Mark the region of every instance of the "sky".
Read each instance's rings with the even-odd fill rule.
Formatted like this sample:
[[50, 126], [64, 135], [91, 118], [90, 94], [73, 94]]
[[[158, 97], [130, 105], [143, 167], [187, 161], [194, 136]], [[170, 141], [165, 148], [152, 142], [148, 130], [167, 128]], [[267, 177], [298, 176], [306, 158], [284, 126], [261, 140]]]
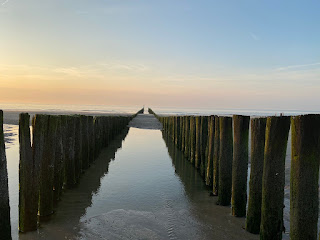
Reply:
[[119, 105], [141, 105], [171, 107], [190, 107], [258, 109], [275, 109], [320, 111], [320, 1], [270, 0], [266, 1], [250, 0], [227, 0], [223, 1], [207, 0], [30, 0], [0, 0], [0, 103], [84, 104]]

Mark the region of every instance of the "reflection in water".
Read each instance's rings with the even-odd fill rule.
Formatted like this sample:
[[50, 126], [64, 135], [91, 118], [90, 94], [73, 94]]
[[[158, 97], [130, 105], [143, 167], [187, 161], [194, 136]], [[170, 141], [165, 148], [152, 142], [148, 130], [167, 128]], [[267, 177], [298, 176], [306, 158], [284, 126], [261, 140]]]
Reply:
[[15, 125], [4, 124], [3, 126], [4, 130], [4, 136], [6, 148], [7, 149], [9, 148], [14, 144], [17, 137], [17, 126]]
[[179, 179], [174, 173], [170, 157], [168, 155], [164, 143], [161, 138], [161, 132], [157, 130], [146, 130], [131, 128], [122, 150], [117, 155], [115, 161], [110, 164], [110, 171], [101, 181], [101, 186], [100, 190], [93, 198], [92, 205], [87, 210], [86, 214], [82, 217], [81, 230], [82, 239], [193, 239], [204, 239], [201, 224], [191, 214], [189, 200], [186, 198], [184, 188]]
[[[50, 217], [47, 222], [41, 223], [41, 225], [37, 232], [32, 232], [24, 234], [19, 234], [19, 239], [23, 240], [32, 239], [72, 239], [76, 237], [79, 231], [77, 227], [80, 219], [86, 212], [86, 208], [92, 204], [92, 196], [99, 191], [101, 178], [108, 173], [109, 164], [111, 160], [115, 158], [115, 154], [122, 146], [122, 142], [128, 133], [128, 129], [126, 129], [110, 143], [108, 147], [102, 151], [100, 155], [88, 170], [81, 176], [81, 180], [78, 186], [73, 189], [69, 189], [63, 193], [61, 200], [55, 210], [55, 214]], [[17, 227], [14, 230], [14, 235], [17, 236]]]
[[202, 227], [206, 233], [205, 239], [257, 239], [260, 238], [256, 235], [251, 234], [243, 230], [244, 222], [244, 218], [236, 218], [232, 216], [230, 207], [224, 207], [216, 205], [217, 197], [210, 196], [211, 188], [205, 185], [204, 181], [199, 172], [184, 156], [184, 155], [181, 151], [177, 149], [172, 141], [164, 132], [163, 134], [163, 138], [166, 143], [169, 154], [172, 159], [172, 163], [175, 169], [175, 172], [179, 177], [184, 186], [186, 194], [190, 200], [194, 216], [196, 216], [199, 222], [207, 223]]

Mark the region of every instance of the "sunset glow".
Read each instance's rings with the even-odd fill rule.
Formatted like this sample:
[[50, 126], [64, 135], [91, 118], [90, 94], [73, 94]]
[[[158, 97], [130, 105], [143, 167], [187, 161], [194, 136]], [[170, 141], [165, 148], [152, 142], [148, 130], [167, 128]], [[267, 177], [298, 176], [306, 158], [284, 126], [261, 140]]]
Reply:
[[230, 1], [226, 2], [204, 1], [200, 3], [196, 1], [110, 1], [42, 1], [36, 0], [26, 1], [11, 0], [0, 3], [0, 102], [8, 103], [89, 104], [124, 105], [142, 105], [180, 107], [263, 108], [313, 110], [318, 110], [320, 106], [320, 34], [316, 29], [320, 28], [319, 2], [311, 1], [307, 4], [288, 1], [270, 1], [262, 3], [253, 1]]

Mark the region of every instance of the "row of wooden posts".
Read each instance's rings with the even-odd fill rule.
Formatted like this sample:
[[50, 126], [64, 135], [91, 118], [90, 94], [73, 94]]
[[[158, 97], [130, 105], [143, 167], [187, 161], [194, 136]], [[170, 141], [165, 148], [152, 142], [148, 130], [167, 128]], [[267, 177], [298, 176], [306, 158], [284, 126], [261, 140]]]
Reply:
[[[42, 217], [47, 217], [53, 213], [53, 208], [61, 198], [63, 190], [75, 187], [79, 182], [82, 174], [98, 156], [103, 148], [107, 146], [122, 130], [126, 128], [130, 120], [143, 111], [142, 108], [138, 113], [132, 116], [99, 116], [69, 115], [50, 115], [38, 114], [33, 117], [32, 122], [32, 137], [30, 133], [30, 115], [27, 113], [21, 113], [19, 117], [19, 137], [20, 151], [19, 174], [19, 232], [25, 232], [37, 230], [39, 223]], [[11, 239], [10, 214], [8, 197], [6, 197], [8, 205], [3, 202], [4, 196], [2, 193], [8, 194], [8, 190], [2, 190], [2, 179], [4, 175], [7, 182], [7, 173], [3, 174], [3, 162], [1, 157], [1, 172], [0, 223], [0, 239]], [[2, 147], [0, 153], [5, 155], [3, 137], [3, 131], [1, 128], [0, 137], [0, 141]], [[3, 217], [7, 212], [6, 219]], [[2, 121], [0, 125], [2, 128]]]
[[317, 240], [319, 199], [318, 187], [320, 151], [320, 115], [278, 116], [251, 118], [251, 170], [250, 175], [248, 209], [247, 207], [248, 148], [250, 116], [237, 115], [231, 116], [158, 116], [149, 108], [149, 113], [154, 114], [163, 125], [163, 129], [191, 163], [198, 169], [206, 184], [212, 188], [213, 194], [218, 196], [218, 204], [224, 206], [231, 206], [233, 215], [239, 217], [246, 217], [246, 230], [255, 234], [260, 234], [260, 239], [266, 240], [282, 239], [283, 225], [284, 192], [285, 178], [285, 163], [287, 143], [290, 127], [292, 136], [292, 149], [290, 191], [290, 239], [295, 240], [308, 239]]

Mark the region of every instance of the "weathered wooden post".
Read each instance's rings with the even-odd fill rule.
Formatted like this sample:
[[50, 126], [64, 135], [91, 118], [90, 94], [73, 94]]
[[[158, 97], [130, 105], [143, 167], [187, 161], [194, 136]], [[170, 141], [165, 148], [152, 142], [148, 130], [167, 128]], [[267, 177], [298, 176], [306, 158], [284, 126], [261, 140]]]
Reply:
[[173, 121], [173, 117], [171, 116], [169, 116], [169, 136], [171, 137], [171, 141], [173, 141], [174, 126]]
[[88, 169], [90, 165], [89, 160], [89, 154], [88, 150], [89, 146], [87, 146], [91, 143], [89, 143], [88, 132], [88, 119], [86, 116], [82, 115], [80, 117], [81, 133], [82, 151], [82, 158], [81, 156], [82, 162], [82, 169], [84, 170]]
[[116, 125], [115, 118], [117, 117], [102, 117], [101, 120], [101, 140], [102, 142], [101, 149], [107, 146], [108, 143], [110, 139], [112, 139], [115, 135], [115, 131]]
[[215, 116], [214, 119], [214, 141], [213, 160], [213, 178], [212, 182], [213, 186], [213, 195], [217, 196], [218, 195], [219, 183], [219, 163], [220, 145], [220, 121], [218, 116]]
[[66, 131], [65, 160], [65, 184], [66, 188], [72, 188], [74, 187], [76, 183], [75, 164], [75, 117], [73, 116], [67, 116], [66, 121], [67, 127]]
[[[0, 110], [0, 239], [6, 239], [11, 240], [11, 233], [10, 212], [9, 197], [8, 186], [8, 182], [7, 163], [5, 149], [5, 144], [3, 128], [3, 112], [4, 111]], [[30, 153], [31, 156], [31, 149], [29, 149]], [[30, 138], [30, 131], [29, 133], [29, 140]], [[30, 146], [30, 141], [29, 143], [29, 148]]]
[[192, 116], [190, 118], [190, 152], [189, 159], [192, 164], [194, 164], [195, 160], [195, 156], [196, 140], [196, 131], [195, 122], [195, 118], [196, 117]]
[[229, 206], [231, 201], [232, 181], [232, 168], [233, 152], [232, 121], [232, 117], [219, 117], [220, 135], [220, 140], [219, 163], [219, 185], [218, 204], [224, 206]]
[[290, 185], [290, 240], [298, 240], [302, 239], [315, 240], [317, 239], [317, 229], [319, 206], [319, 194], [318, 187], [319, 177], [320, 143], [320, 115], [305, 115], [301, 116], [292, 117], [291, 121], [292, 143], [292, 151]]
[[55, 152], [54, 173], [54, 198], [53, 196], [54, 203], [56, 203], [60, 200], [61, 192], [62, 194], [63, 180], [64, 160], [64, 144], [63, 137], [65, 130], [64, 132], [65, 127], [63, 122], [64, 120], [63, 116], [56, 116], [57, 120], [56, 140], [55, 147], [56, 145]]
[[176, 148], [177, 146], [176, 141], [177, 143], [176, 139], [177, 141], [177, 117], [175, 116], [173, 116], [173, 127], [174, 125], [173, 130], [173, 141]]
[[76, 181], [78, 184], [82, 171], [82, 160], [83, 162], [82, 156], [83, 158], [82, 149], [83, 151], [82, 138], [81, 117], [80, 115], [76, 115], [74, 116], [75, 124], [75, 140], [74, 138], [75, 144], [74, 148], [75, 156], [75, 175]]
[[201, 161], [200, 144], [201, 144], [200, 141], [201, 123], [201, 118], [200, 116], [196, 116], [195, 119], [195, 156], [195, 160], [194, 164], [196, 169], [200, 168]]
[[190, 150], [190, 116], [186, 116], [185, 119], [185, 143], [184, 156], [189, 159], [190, 159], [190, 154], [189, 156]]
[[89, 116], [88, 119], [88, 135], [89, 149], [88, 147], [89, 162], [91, 163], [95, 160], [94, 153], [95, 144], [94, 137], [94, 121], [92, 116]]
[[212, 186], [213, 182], [213, 162], [214, 144], [215, 126], [215, 116], [210, 116], [208, 122], [208, 150], [207, 159], [206, 178], [206, 185], [211, 186]]
[[185, 116], [182, 116], [180, 122], [181, 120], [181, 149], [179, 149], [183, 152], [184, 152], [185, 146]]
[[178, 127], [179, 125], [178, 133], [179, 131], [178, 138], [178, 148], [181, 152], [182, 148], [182, 135], [183, 125], [183, 121], [182, 116], [178, 116], [178, 124], [179, 122]]
[[208, 117], [206, 116], [201, 116], [200, 120], [200, 172], [202, 177], [203, 175], [204, 180], [206, 180], [206, 170], [207, 166], [206, 151], [208, 136]]
[[180, 149], [180, 144], [181, 140], [180, 135], [180, 118], [181, 117], [177, 116], [175, 118], [175, 144], [178, 149]]
[[95, 158], [97, 158], [99, 156], [101, 148], [101, 141], [100, 137], [101, 133], [100, 122], [100, 117], [94, 117], [94, 125], [95, 141]]
[[37, 229], [38, 223], [37, 216], [38, 212], [39, 190], [39, 180], [40, 162], [42, 158], [43, 150], [43, 144], [45, 137], [45, 129], [47, 125], [47, 116], [43, 115], [36, 115], [33, 119], [32, 123], [33, 127], [33, 143], [31, 149], [30, 122], [30, 116], [26, 112], [19, 115], [19, 150], [20, 154], [19, 169], [19, 231], [24, 232], [33, 231]]
[[246, 230], [251, 233], [256, 234], [260, 233], [261, 214], [262, 192], [262, 184], [263, 168], [264, 160], [265, 138], [266, 122], [266, 118], [255, 118], [251, 120], [251, 167], [249, 187], [249, 194], [248, 207], [246, 221]]
[[247, 191], [247, 186], [248, 164], [248, 146], [249, 132], [249, 128], [250, 116], [233, 115], [233, 128], [234, 132], [233, 137], [233, 152], [232, 175], [232, 216], [243, 217], [246, 215]]
[[279, 117], [267, 117], [266, 134], [263, 175], [262, 188], [262, 198], [261, 215], [260, 238], [262, 240], [273, 240], [282, 239], [283, 223], [284, 192], [285, 176], [285, 160], [287, 143], [290, 126], [290, 117], [286, 116]]
[[40, 176], [39, 183], [40, 181], [39, 203], [39, 216], [50, 216], [53, 212], [53, 202], [54, 168], [55, 157], [56, 145], [56, 136], [57, 122], [57, 118], [52, 116], [47, 116], [47, 126], [45, 130], [45, 137], [43, 151], [43, 156], [40, 162]]
[[[172, 120], [172, 116], [168, 116], [168, 135], [171, 139], [172, 137], [172, 131], [173, 127]], [[172, 142], [172, 139], [171, 140]]]

